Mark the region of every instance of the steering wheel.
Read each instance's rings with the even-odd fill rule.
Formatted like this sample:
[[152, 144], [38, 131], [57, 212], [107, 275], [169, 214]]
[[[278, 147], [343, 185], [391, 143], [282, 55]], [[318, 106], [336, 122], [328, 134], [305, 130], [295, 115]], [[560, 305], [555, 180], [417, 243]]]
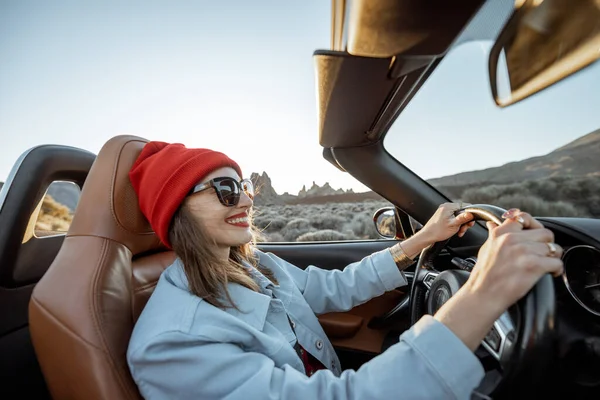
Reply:
[[[477, 391], [486, 395], [532, 398], [536, 384], [543, 378], [543, 371], [550, 365], [556, 353], [554, 347], [555, 314], [556, 310], [554, 284], [550, 274], [545, 274], [527, 294], [508, 310], [496, 321], [476, 353], [486, 369], [486, 375]], [[451, 239], [434, 244], [424, 249], [419, 257], [412, 284], [410, 296], [411, 312], [411, 325], [415, 324], [424, 314], [434, 314], [468, 279], [470, 272], [465, 270], [447, 270], [440, 272], [434, 268], [434, 262]], [[475, 220], [492, 221], [501, 225], [504, 209], [490, 205], [471, 205], [456, 211], [455, 215], [467, 212], [471, 213]]]

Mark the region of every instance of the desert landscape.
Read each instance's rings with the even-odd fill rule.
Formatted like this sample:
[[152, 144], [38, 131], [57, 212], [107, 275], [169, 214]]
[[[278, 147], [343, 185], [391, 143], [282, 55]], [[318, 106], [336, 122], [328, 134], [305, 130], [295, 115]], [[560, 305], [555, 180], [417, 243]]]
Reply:
[[[600, 217], [600, 130], [597, 130], [545, 155], [478, 171], [471, 171], [430, 180], [431, 184], [456, 201], [494, 204], [504, 208], [517, 207], [527, 211], [535, 216]], [[282, 242], [367, 239], [379, 238], [372, 221], [372, 216], [377, 209], [392, 205], [375, 192], [355, 193], [351, 190], [334, 189], [327, 183], [322, 186], [314, 184], [309, 188], [304, 187], [297, 195], [276, 192], [267, 173], [254, 173], [250, 176], [258, 189], [253, 214], [255, 223], [262, 233], [261, 241]], [[79, 188], [70, 182], [55, 182], [50, 187], [44, 199], [36, 226], [39, 231], [65, 231], [70, 224], [79, 194]]]
[[[431, 184], [447, 195], [454, 201], [461, 201], [473, 204], [481, 203], [492, 204], [505, 208], [517, 207], [535, 216], [600, 217], [600, 129], [578, 139], [546, 155], [506, 164], [499, 167], [476, 171], [471, 171], [430, 180]], [[255, 202], [256, 208], [255, 222], [269, 241], [297, 241], [371, 239], [379, 238], [372, 222], [372, 215], [378, 208], [392, 205], [374, 192], [356, 193], [333, 189], [326, 183], [322, 188], [315, 184], [309, 189], [303, 188], [296, 197], [286, 193], [278, 197], [267, 174], [261, 175], [253, 174], [252, 178], [260, 190]]]

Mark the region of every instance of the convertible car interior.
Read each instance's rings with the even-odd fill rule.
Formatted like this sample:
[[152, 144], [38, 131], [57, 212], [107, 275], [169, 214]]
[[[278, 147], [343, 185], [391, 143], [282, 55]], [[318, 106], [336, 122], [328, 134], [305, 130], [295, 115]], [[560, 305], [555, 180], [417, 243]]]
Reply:
[[[43, 144], [21, 154], [0, 192], [0, 398], [73, 399], [139, 399], [140, 395], [128, 371], [125, 354], [131, 330], [163, 271], [174, 259], [174, 254], [163, 247], [137, 206], [137, 197], [126, 174], [147, 141], [142, 134], [113, 136], [97, 154], [73, 147]], [[391, 202], [395, 220], [396, 234], [376, 240], [317, 242], [259, 243], [259, 247], [304, 268], [311, 264], [335, 270], [413, 235], [418, 224], [424, 224], [440, 204], [451, 200], [388, 153], [383, 144], [385, 134], [449, 52], [459, 45], [474, 40], [495, 40], [489, 63], [490, 90], [498, 107], [509, 107], [592, 64], [600, 55], [600, 6], [596, 0], [547, 0], [543, 1], [465, 0], [460, 2], [409, 0], [332, 0], [331, 48], [313, 52], [317, 86], [318, 138], [325, 159]], [[541, 397], [583, 399], [600, 398], [600, 219], [540, 216], [539, 220], [555, 234], [555, 241], [564, 248], [565, 273], [559, 277], [544, 276], [533, 289], [498, 320], [476, 352], [487, 372], [473, 396], [477, 398], [511, 399]], [[455, 237], [424, 250], [416, 264], [405, 272], [410, 283], [345, 313], [322, 314], [319, 319], [339, 354], [343, 369], [356, 369], [398, 341], [398, 336], [424, 314], [434, 312], [442, 305], [438, 291], [453, 295], [467, 279], [479, 249], [488, 236], [484, 223], [477, 223], [463, 238]], [[67, 232], [36, 232], [34, 227], [50, 184], [57, 181], [74, 183], [80, 192], [72, 221]], [[526, 35], [519, 24], [543, 5], [567, 11], [549, 16], [568, 28], [575, 18], [581, 28], [576, 38], [564, 41], [558, 28], [544, 45]], [[548, 42], [576, 49], [534, 67], [518, 62], [524, 50], [537, 52], [541, 59], [553, 49]], [[492, 204], [472, 204], [461, 210], [472, 212], [478, 220], [497, 220], [504, 210]], [[500, 67], [509, 69], [512, 79], [507, 90], [498, 79]]]

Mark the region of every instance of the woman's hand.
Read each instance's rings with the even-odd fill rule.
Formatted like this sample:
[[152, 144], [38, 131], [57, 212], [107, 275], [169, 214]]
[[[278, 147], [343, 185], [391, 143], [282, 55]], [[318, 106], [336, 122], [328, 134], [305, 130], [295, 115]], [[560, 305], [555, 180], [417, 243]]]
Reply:
[[408, 239], [402, 242], [401, 247], [408, 257], [412, 259], [417, 255], [425, 248], [437, 242], [445, 240], [458, 233], [459, 236], [463, 236], [466, 231], [474, 224], [472, 213], [463, 213], [456, 217], [454, 215], [454, 211], [460, 209], [459, 205], [454, 203], [444, 203], [437, 209], [435, 213], [426, 224], [419, 232]]
[[469, 347], [474, 350], [485, 336], [496, 319], [509, 307], [525, 295], [545, 273], [550, 273], [555, 276], [562, 274], [563, 266], [561, 259], [563, 249], [558, 245], [553, 243], [554, 239], [553, 233], [529, 215], [515, 210], [509, 210], [508, 218], [499, 226], [491, 222], [487, 222], [489, 237], [479, 251], [477, 263], [465, 285], [445, 304], [439, 310], [434, 317], [446, 325]]
[[462, 237], [468, 229], [474, 225], [473, 216], [471, 213], [463, 213], [457, 216], [454, 216], [454, 212], [460, 209], [460, 205], [456, 203], [445, 203], [440, 205], [434, 214], [424, 226], [419, 233], [428, 238], [431, 243], [433, 243], [446, 240], [456, 234], [460, 237]]
[[498, 226], [492, 222], [488, 222], [489, 235], [488, 239], [480, 249], [477, 263], [472, 272], [468, 282], [470, 289], [476, 292], [485, 293], [485, 297], [489, 299], [488, 304], [493, 304], [498, 309], [503, 311], [525, 295], [545, 273], [550, 273], [556, 277], [563, 272], [562, 248], [554, 242], [554, 234], [527, 213], [517, 212], [513, 218], [508, 218], [502, 225]]

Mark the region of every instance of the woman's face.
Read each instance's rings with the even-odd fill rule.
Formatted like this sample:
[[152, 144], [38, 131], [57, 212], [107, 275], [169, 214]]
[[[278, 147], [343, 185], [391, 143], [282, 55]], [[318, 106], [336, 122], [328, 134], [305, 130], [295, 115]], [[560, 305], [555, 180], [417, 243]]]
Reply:
[[[217, 196], [215, 188], [210, 188], [187, 197], [186, 204], [189, 210], [207, 233], [214, 241], [217, 247], [229, 250], [230, 247], [239, 246], [247, 243], [252, 240], [252, 235], [248, 217], [248, 214], [253, 204], [252, 199], [242, 190], [239, 201], [237, 205], [230, 207], [223, 205]], [[233, 168], [229, 167], [225, 167], [216, 170], [208, 175], [199, 183], [203, 183], [218, 177], [229, 177], [233, 178], [239, 182], [241, 179]]]

